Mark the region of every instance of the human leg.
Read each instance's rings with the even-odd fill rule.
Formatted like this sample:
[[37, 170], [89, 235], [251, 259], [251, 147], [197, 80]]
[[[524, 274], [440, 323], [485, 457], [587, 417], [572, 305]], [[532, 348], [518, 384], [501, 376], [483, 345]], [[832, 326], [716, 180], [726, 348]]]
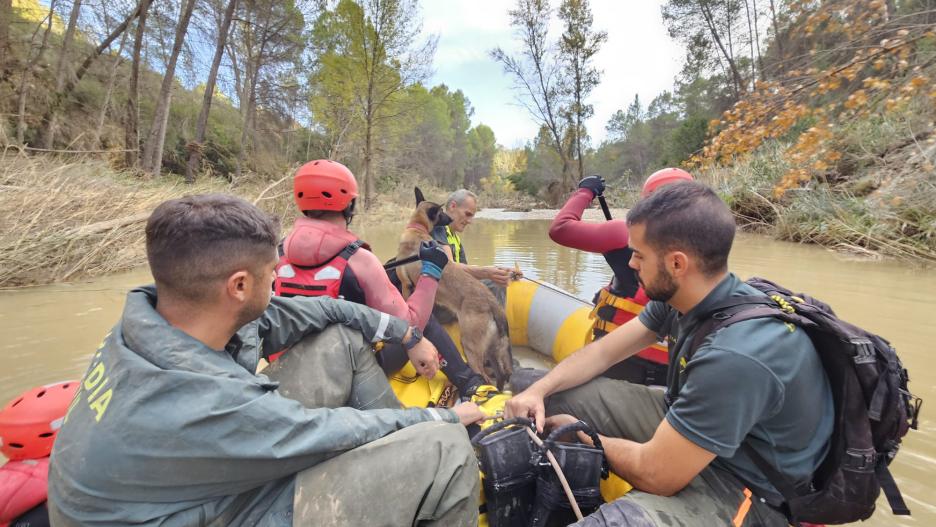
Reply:
[[[737, 478], [725, 470], [709, 465], [682, 490], [670, 498], [634, 490], [618, 500], [604, 505], [597, 511], [576, 525], [584, 527], [614, 526], [621, 527], [734, 525], [740, 527], [767, 526], [782, 526], [788, 524], [783, 516], [752, 495]], [[649, 441], [666, 412], [662, 390], [617, 380], [598, 378], [582, 386], [556, 394], [547, 400], [547, 415], [566, 413], [582, 419], [603, 435], [625, 438], [639, 442]]]
[[294, 503], [294, 525], [353, 526], [363, 525], [374, 526], [423, 525], [454, 526], [476, 526], [478, 519], [477, 501], [479, 481], [476, 459], [463, 427], [452, 424], [433, 422], [409, 427], [357, 448], [303, 471], [297, 475]]
[[563, 413], [572, 415], [586, 422], [599, 433], [612, 437], [621, 437], [644, 443], [650, 439], [661, 421], [666, 411], [662, 390], [632, 383], [599, 377], [581, 386], [555, 394], [547, 399], [546, 406], [547, 415]]
[[278, 390], [282, 395], [296, 400], [308, 407], [336, 407], [349, 406], [360, 409], [383, 408], [399, 408], [400, 404], [375, 358], [370, 344], [365, 342], [360, 332], [340, 324], [333, 324], [318, 334], [308, 336], [292, 347], [264, 371], [271, 379], [280, 383]]

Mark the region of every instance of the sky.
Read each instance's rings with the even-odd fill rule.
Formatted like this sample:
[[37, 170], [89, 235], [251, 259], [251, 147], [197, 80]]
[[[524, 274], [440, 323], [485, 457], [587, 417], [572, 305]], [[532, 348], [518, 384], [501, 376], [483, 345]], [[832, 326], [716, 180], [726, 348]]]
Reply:
[[[434, 73], [428, 82], [432, 85], [444, 83], [451, 89], [461, 89], [474, 106], [473, 125], [484, 123], [494, 130], [498, 143], [506, 147], [519, 147], [534, 137], [539, 127], [526, 110], [518, 104], [512, 80], [489, 55], [489, 50], [498, 46], [515, 55], [519, 45], [509, 24], [508, 11], [515, 3], [509, 0], [422, 0], [423, 32], [439, 36], [434, 63]], [[616, 110], [625, 109], [637, 93], [645, 105], [662, 91], [669, 89], [682, 66], [685, 49], [667, 35], [660, 13], [661, 0], [591, 0], [595, 29], [608, 31], [608, 39], [594, 59], [595, 66], [603, 72], [600, 85], [588, 97], [596, 113], [586, 124], [594, 145], [605, 139], [605, 124]], [[554, 42], [562, 32], [556, 19], [548, 37]], [[552, 0], [554, 10], [559, 0]]]

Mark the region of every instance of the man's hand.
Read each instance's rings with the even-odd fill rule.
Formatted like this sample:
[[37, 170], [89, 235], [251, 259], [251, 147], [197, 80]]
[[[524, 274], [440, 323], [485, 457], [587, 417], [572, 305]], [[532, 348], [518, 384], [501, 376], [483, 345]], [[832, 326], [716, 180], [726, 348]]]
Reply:
[[[566, 425], [578, 422], [580, 419], [568, 414], [556, 414], [545, 419], [545, 423], [544, 430], [548, 433], [556, 429]], [[558, 438], [562, 441], [571, 441], [575, 439], [590, 446], [594, 446], [590, 437], [585, 433], [581, 431], [578, 431], [574, 439], [570, 436]]]
[[472, 402], [465, 402], [456, 405], [451, 408], [459, 418], [462, 425], [466, 426], [477, 423], [487, 418], [487, 415], [480, 409], [478, 405]]
[[486, 267], [487, 271], [487, 278], [499, 286], [506, 287], [509, 283], [512, 277], [516, 275], [516, 271], [514, 269], [495, 266]]
[[[439, 369], [439, 354], [436, 348], [428, 339], [424, 337], [409, 350], [407, 352], [409, 359], [419, 374], [429, 379], [433, 378]], [[409, 339], [411, 330], [409, 330], [404, 338], [404, 342]]]
[[505, 408], [505, 418], [520, 417], [533, 419], [536, 427], [537, 432], [542, 433], [545, 422], [545, 414], [544, 397], [531, 386], [531, 387], [507, 401]]
[[587, 189], [592, 192], [593, 198], [602, 195], [605, 188], [604, 178], [597, 175], [593, 175], [584, 178], [578, 183], [578, 188], [582, 188]]

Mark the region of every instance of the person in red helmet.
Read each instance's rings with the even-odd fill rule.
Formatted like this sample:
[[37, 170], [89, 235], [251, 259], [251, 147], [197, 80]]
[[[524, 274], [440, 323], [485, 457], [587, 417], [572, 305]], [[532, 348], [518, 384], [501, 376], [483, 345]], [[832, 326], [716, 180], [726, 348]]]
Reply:
[[[625, 219], [614, 219], [598, 224], [586, 223], [582, 221], [583, 212], [597, 196], [601, 196], [605, 188], [604, 179], [596, 174], [582, 179], [574, 192], [554, 219], [549, 230], [549, 237], [560, 245], [603, 255], [614, 273], [611, 282], [595, 294], [595, 307], [590, 315], [594, 320], [593, 339], [598, 339], [638, 315], [649, 300], [629, 265], [632, 252], [628, 245], [628, 231]], [[634, 356], [615, 365], [604, 374], [609, 377], [647, 385], [661, 385], [666, 383], [667, 359], [666, 347], [658, 342]], [[640, 198], [645, 198], [662, 186], [679, 181], [689, 181], [693, 179], [689, 173], [678, 168], [666, 168], [649, 175], [642, 188]]]
[[53, 444], [64, 419], [69, 405], [74, 398], [79, 386], [79, 381], [66, 381], [33, 388], [14, 398], [0, 412], [0, 453], [9, 460], [0, 467], [0, 526], [18, 527], [22, 526], [41, 527], [49, 525], [48, 512], [46, 505], [47, 495], [49, 458]]
[[382, 264], [365, 243], [348, 229], [353, 217], [358, 189], [353, 173], [341, 163], [328, 160], [315, 160], [302, 165], [294, 176], [294, 199], [303, 216], [297, 219], [292, 230], [282, 244], [274, 285], [274, 293], [281, 296], [330, 296], [365, 305], [404, 320], [423, 332], [428, 341], [434, 344], [441, 357], [413, 357], [410, 349], [396, 345], [385, 345], [378, 354], [378, 361], [388, 374], [397, 372], [409, 359], [421, 374], [426, 375], [424, 363], [430, 363], [433, 370], [440, 367], [463, 397], [470, 397], [477, 392], [491, 393], [492, 388], [484, 384], [483, 378], [469, 367], [459, 353], [452, 339], [432, 316], [435, 295], [442, 271], [449, 261], [444, 251], [433, 243], [427, 242], [420, 248], [419, 255], [422, 262], [422, 272], [412, 295], [406, 301], [391, 282]]

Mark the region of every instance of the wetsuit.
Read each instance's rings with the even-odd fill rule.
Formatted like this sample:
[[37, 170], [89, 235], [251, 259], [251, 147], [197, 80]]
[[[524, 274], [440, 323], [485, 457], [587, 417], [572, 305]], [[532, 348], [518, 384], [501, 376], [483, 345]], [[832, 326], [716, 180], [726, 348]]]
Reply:
[[[337, 292], [338, 297], [361, 304], [402, 319], [421, 329], [425, 337], [434, 344], [443, 359], [442, 370], [462, 394], [469, 394], [484, 380], [465, 363], [449, 335], [431, 315], [438, 282], [429, 276], [420, 277], [409, 300], [405, 300], [389, 278], [381, 263], [365, 244], [359, 245], [349, 255], [344, 251], [360, 240], [350, 231], [325, 221], [302, 217], [297, 220], [293, 229], [282, 245], [281, 263], [277, 267], [277, 284], [283, 283], [288, 275], [295, 272], [291, 266], [320, 268], [340, 257], [347, 258], [347, 264], [340, 272], [340, 285]], [[410, 359], [402, 345], [384, 345], [378, 356], [378, 361], [388, 374], [398, 371]], [[324, 290], [307, 290], [305, 296], [320, 296]]]
[[[600, 338], [618, 326], [635, 317], [647, 303], [648, 299], [639, 284], [635, 273], [628, 265], [633, 251], [628, 247], [628, 231], [626, 221], [622, 219], [615, 219], [602, 223], [586, 223], [581, 221], [582, 215], [593, 199], [593, 194], [588, 188], [575, 191], [557, 215], [550, 226], [549, 235], [554, 242], [564, 246], [590, 252], [602, 254], [614, 273], [611, 283], [596, 294], [595, 299], [596, 307], [590, 316], [596, 321], [593, 330], [593, 338]], [[665, 384], [667, 358], [664, 346], [657, 344], [642, 351], [637, 355], [614, 366], [606, 372], [604, 376], [644, 384]]]

